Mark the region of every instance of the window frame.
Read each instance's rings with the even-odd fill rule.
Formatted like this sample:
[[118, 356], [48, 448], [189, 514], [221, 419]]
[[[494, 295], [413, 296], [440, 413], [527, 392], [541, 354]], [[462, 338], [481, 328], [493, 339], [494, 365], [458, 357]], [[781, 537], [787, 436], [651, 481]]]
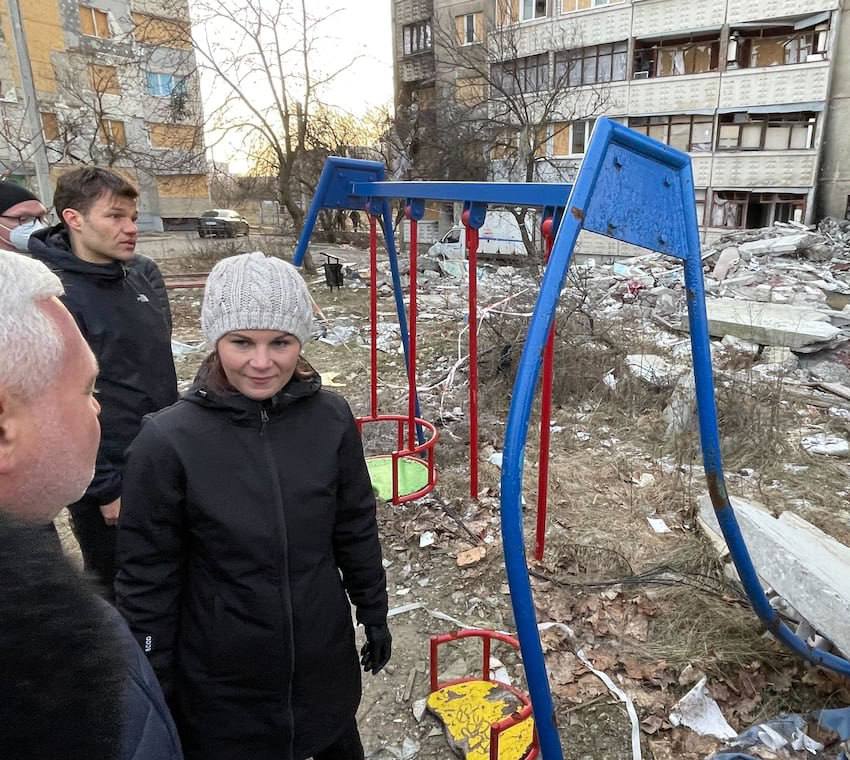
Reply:
[[[187, 93], [187, 77], [173, 72], [162, 72], [146, 70], [146, 80], [145, 91], [148, 96], [153, 97], [162, 97], [166, 98], [171, 97], [175, 94]], [[164, 89], [158, 86], [155, 92], [151, 85], [152, 81], [152, 77], [158, 77], [157, 81], [161, 82], [163, 77], [170, 81], [171, 85], [167, 92], [161, 91]]]
[[[701, 34], [688, 37], [637, 41], [634, 52], [633, 79], [650, 79], [667, 78], [675, 76], [691, 76], [708, 73], [714, 73], [720, 71], [720, 37], [718, 31], [717, 36]], [[674, 55], [681, 51], [683, 64], [687, 63], [686, 55], [703, 46], [708, 46], [709, 65], [707, 69], [696, 71], [683, 70], [682, 72], [660, 73], [663, 69], [663, 55]], [[639, 59], [644, 58], [643, 64]], [[651, 44], [639, 44], [642, 42]]]
[[52, 142], [60, 139], [61, 135], [61, 129], [58, 114], [53, 111], [40, 111], [40, 117], [42, 128], [42, 135], [45, 142]]
[[483, 14], [480, 10], [464, 14], [460, 14], [455, 17], [456, 30], [458, 38], [457, 42], [462, 47], [479, 44], [484, 40], [479, 38], [478, 32], [482, 31], [483, 23]]
[[[727, 68], [731, 70], [757, 68], [772, 68], [776, 66], [801, 64], [826, 60], [829, 52], [831, 18], [807, 28], [796, 30], [792, 27], [783, 27], [780, 34], [775, 28], [748, 29], [732, 29], [729, 40], [734, 42], [734, 49], [727, 53]], [[774, 41], [781, 42], [781, 46], [784, 50], [784, 60], [780, 63], [757, 63], [756, 58], [756, 48], [755, 41]]]
[[[550, 0], [519, 0], [519, 20], [521, 23], [526, 22], [535, 21], [549, 16], [549, 4]], [[526, 4], [530, 4], [532, 9], [532, 15], [528, 17], [525, 16]], [[538, 6], [542, 3], [543, 7], [543, 12], [538, 16]]]
[[[628, 40], [624, 40], [572, 49], [557, 51], [554, 57], [554, 74], [556, 83], [566, 83], [571, 87], [614, 82], [627, 81], [628, 69]], [[610, 58], [610, 78], [600, 78], [600, 59]], [[622, 79], [614, 76], [616, 68], [615, 62], [619, 56], [622, 62]], [[588, 61], [593, 61], [594, 78], [585, 80], [585, 72], [588, 68]], [[574, 74], [578, 68], [579, 72], [578, 81], [573, 81]]]
[[[698, 154], [711, 153], [715, 144], [714, 127], [714, 116], [702, 114], [672, 114], [659, 116], [641, 116], [629, 117], [628, 122], [629, 128], [648, 136], [658, 138], [650, 133], [652, 127], [664, 127], [665, 131], [663, 142], [668, 145], [673, 145], [670, 141], [673, 126], [689, 125], [688, 133], [687, 148], [684, 152]], [[711, 124], [711, 135], [707, 143], [694, 141], [698, 123], [699, 125]], [[694, 148], [698, 145], [708, 146], [701, 149]]]
[[105, 117], [101, 117], [98, 121], [98, 133], [101, 144], [120, 147], [126, 147], [127, 143], [126, 132], [126, 123], [122, 120]]
[[[89, 63], [90, 82], [94, 92], [102, 94], [121, 95], [121, 90], [118, 67], [113, 65], [94, 63]], [[102, 84], [106, 86], [101, 89]]]
[[[592, 118], [552, 123], [551, 143], [552, 147], [551, 158], [556, 159], [565, 159], [576, 158], [584, 156], [597, 118]], [[556, 151], [559, 134], [568, 133], [564, 139], [569, 149], [569, 153], [563, 153]], [[576, 129], [581, 124], [581, 151], [575, 150], [577, 140]]]
[[[79, 11], [80, 29], [81, 35], [98, 39], [112, 39], [112, 35], [107, 11], [85, 4], [79, 4]], [[85, 12], [90, 12], [90, 27], [94, 33], [91, 33], [84, 30], [83, 16]], [[97, 22], [102, 19], [105, 34], [101, 34], [101, 25]]]
[[[812, 111], [766, 114], [750, 114], [744, 110], [720, 115], [713, 149], [719, 152], [730, 152], [734, 151], [749, 152], [763, 151], [768, 152], [795, 150], [814, 150], [818, 119], [817, 112]], [[768, 130], [788, 127], [788, 139], [783, 147], [767, 147]], [[760, 127], [759, 146], [748, 147], [743, 144], [744, 127]], [[736, 146], [722, 146], [720, 142], [724, 128], [737, 128]], [[808, 147], [792, 147], [795, 129], [806, 127]], [[739, 114], [747, 114], [747, 120], [735, 119]]]
[[[494, 73], [491, 67], [491, 74], [501, 87], [499, 94], [511, 96], [521, 94], [530, 94], [546, 92], [551, 88], [549, 57], [549, 53], [542, 53], [490, 64], [497, 69]], [[529, 75], [531, 71], [535, 71], [533, 87], [529, 85]], [[542, 88], [541, 79], [544, 79]]]
[[402, 28], [402, 54], [406, 57], [433, 50], [433, 39], [431, 23], [431, 19], [429, 18], [406, 24]]

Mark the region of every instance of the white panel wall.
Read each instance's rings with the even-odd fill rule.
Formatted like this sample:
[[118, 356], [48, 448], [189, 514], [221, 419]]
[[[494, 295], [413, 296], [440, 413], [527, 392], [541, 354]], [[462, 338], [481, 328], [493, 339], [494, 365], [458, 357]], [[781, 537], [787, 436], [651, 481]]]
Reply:
[[691, 76], [683, 76], [644, 80], [633, 80], [630, 88], [629, 111], [630, 115], [661, 113], [680, 113], [696, 109], [716, 109], [720, 80], [718, 74], [702, 74]]
[[563, 14], [558, 17], [554, 23], [560, 34], [566, 38], [575, 37], [578, 41], [578, 46], [586, 46], [625, 40], [630, 36], [631, 18], [632, 10], [629, 4], [625, 3], [619, 6], [609, 6], [586, 11]]
[[681, 0], [649, 0], [634, 4], [633, 35], [639, 37], [689, 30], [711, 28], [718, 29], [722, 26], [726, 0], [695, 0], [695, 2], [681, 2]]
[[727, 72], [723, 77], [720, 102], [720, 108], [797, 103], [826, 100], [828, 89], [828, 61], [746, 71]]
[[704, 188], [710, 186], [711, 175], [712, 157], [710, 153], [703, 155], [692, 155], [692, 168], [695, 187], [700, 188]]
[[786, 153], [778, 152], [715, 154], [712, 181], [714, 187], [736, 188], [779, 187], [805, 187], [814, 184], [816, 156], [814, 151]]
[[732, 24], [745, 21], [752, 21], [817, 12], [838, 8], [838, 0], [729, 0], [727, 16], [728, 22]]

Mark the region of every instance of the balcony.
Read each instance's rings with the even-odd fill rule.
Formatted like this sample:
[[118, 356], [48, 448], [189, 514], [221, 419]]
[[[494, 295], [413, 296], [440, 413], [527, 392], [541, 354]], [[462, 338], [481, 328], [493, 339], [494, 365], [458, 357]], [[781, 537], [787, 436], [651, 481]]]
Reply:
[[839, 5], [838, 0], [729, 0], [727, 16], [727, 22], [733, 24], [748, 21], [756, 21], [774, 18], [783, 18], [837, 9]]
[[808, 188], [815, 184], [816, 151], [812, 150], [777, 152], [768, 151], [753, 153], [744, 152], [716, 153], [713, 160], [712, 185], [716, 187], [735, 188]]
[[693, 3], [683, 3], [679, 0], [646, 0], [643, 2], [634, 4], [634, 12], [633, 33], [637, 38], [679, 32], [688, 29], [708, 29], [717, 28], [725, 12], [725, 0], [703, 0]]
[[825, 61], [755, 69], [744, 69], [728, 71], [723, 75], [720, 94], [720, 109], [741, 108], [779, 104], [821, 102], [827, 99], [829, 62]]
[[720, 76], [716, 73], [638, 80], [632, 80], [630, 88], [628, 112], [634, 115], [646, 114], [677, 113], [700, 111], [713, 112], [716, 106], [720, 85]]

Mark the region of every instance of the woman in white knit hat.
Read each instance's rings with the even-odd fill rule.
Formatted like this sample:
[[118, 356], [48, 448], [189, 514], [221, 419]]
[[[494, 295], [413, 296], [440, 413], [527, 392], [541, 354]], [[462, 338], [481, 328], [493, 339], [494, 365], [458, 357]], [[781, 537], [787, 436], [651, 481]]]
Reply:
[[212, 349], [189, 392], [177, 404], [149, 417], [129, 451], [119, 529], [117, 603], [158, 674], [175, 715], [187, 760], [362, 760], [363, 754], [355, 720], [362, 689], [349, 598], [366, 633], [359, 664], [376, 674], [390, 658], [391, 638], [386, 624], [387, 595], [372, 492], [359, 435], [349, 407], [342, 398], [321, 388], [320, 378], [300, 354], [311, 333], [312, 303], [304, 281], [293, 266], [258, 252], [223, 259], [211, 271], [204, 294], [201, 325]]

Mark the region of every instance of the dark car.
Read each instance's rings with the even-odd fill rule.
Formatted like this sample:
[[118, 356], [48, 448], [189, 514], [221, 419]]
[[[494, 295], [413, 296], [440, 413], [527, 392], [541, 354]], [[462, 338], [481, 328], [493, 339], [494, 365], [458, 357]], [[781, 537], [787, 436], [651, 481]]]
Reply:
[[237, 211], [229, 209], [212, 209], [202, 213], [201, 217], [197, 221], [197, 228], [200, 237], [235, 237], [240, 234], [248, 236], [249, 232], [249, 224]]

